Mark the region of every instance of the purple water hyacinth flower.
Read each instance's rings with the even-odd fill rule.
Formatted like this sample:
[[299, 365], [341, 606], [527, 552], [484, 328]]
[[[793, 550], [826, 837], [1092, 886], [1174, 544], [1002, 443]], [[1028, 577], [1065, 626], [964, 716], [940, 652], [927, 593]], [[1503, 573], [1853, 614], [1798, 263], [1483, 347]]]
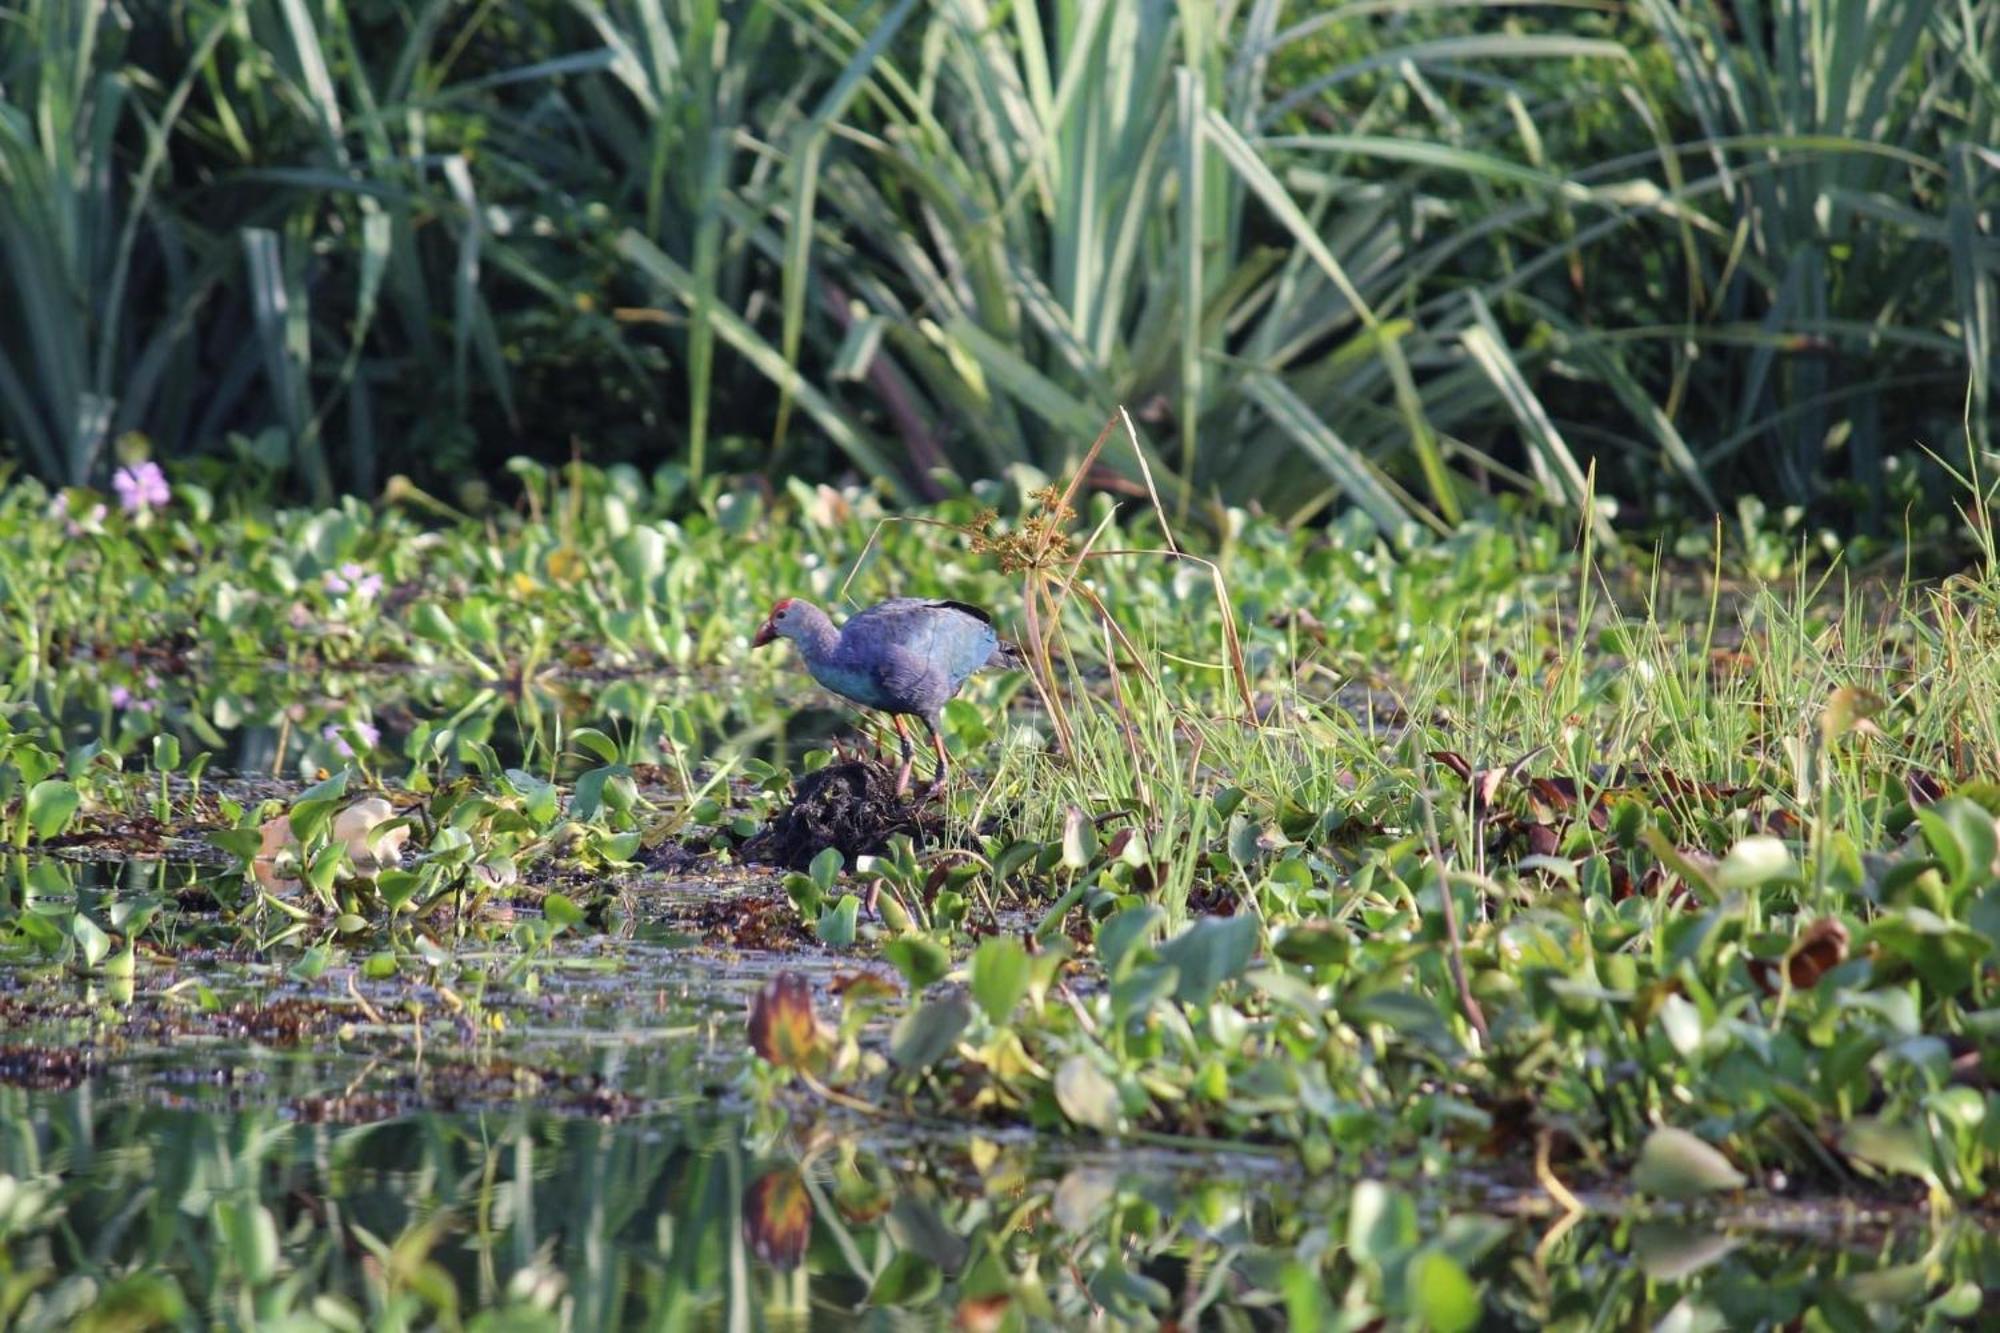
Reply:
[[354, 594], [364, 600], [372, 599], [379, 594], [383, 586], [383, 580], [379, 574], [369, 572], [364, 566], [353, 562], [345, 562], [336, 569], [327, 571], [323, 576], [323, 583], [327, 590], [336, 595]]
[[329, 723], [323, 728], [322, 737], [332, 743], [337, 754], [343, 758], [353, 758], [356, 752], [348, 737], [352, 736], [360, 741], [365, 748], [373, 750], [380, 742], [380, 730], [369, 722], [357, 720], [349, 723], [344, 727], [338, 723]]
[[112, 686], [109, 692], [109, 702], [114, 709], [122, 711], [131, 707], [133, 699], [129, 689], [121, 684]]
[[138, 516], [167, 505], [171, 499], [170, 487], [159, 465], [149, 460], [117, 470], [113, 478], [113, 485], [123, 509], [129, 515]]

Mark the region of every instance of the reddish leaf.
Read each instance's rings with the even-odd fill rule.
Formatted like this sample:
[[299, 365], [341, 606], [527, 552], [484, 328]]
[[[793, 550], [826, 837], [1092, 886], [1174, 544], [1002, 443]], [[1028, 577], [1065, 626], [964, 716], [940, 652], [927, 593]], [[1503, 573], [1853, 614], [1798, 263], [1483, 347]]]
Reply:
[[848, 1003], [893, 999], [902, 993], [892, 979], [871, 971], [858, 970], [836, 974], [829, 983], [832, 992]]
[[752, 1002], [749, 1019], [749, 1038], [752, 1051], [772, 1064], [789, 1070], [810, 1069], [825, 1057], [825, 1037], [813, 1008], [811, 987], [804, 977], [794, 972], [781, 972], [756, 994]]
[[1462, 780], [1471, 782], [1473, 770], [1468, 760], [1457, 752], [1445, 750], [1429, 751], [1429, 757], [1453, 772]]
[[1934, 803], [1946, 796], [1946, 788], [1936, 777], [1918, 770], [1911, 770], [1905, 774], [1904, 783], [1909, 802], [1912, 807], [1923, 807]]
[[[1848, 930], [1837, 918], [1828, 917], [1816, 921], [1801, 934], [1785, 957], [1785, 968], [1791, 987], [1796, 990], [1811, 989], [1826, 972], [1840, 965], [1848, 957], [1850, 938]], [[1753, 979], [1768, 995], [1777, 992], [1776, 967], [1767, 959], [1750, 959], [1747, 966]]]
[[965, 1333], [993, 1333], [1003, 1327], [1011, 1305], [1011, 1296], [1004, 1292], [980, 1298], [968, 1298], [960, 1302], [955, 1319], [955, 1327]]
[[795, 1269], [802, 1260], [810, 1235], [814, 1209], [801, 1172], [788, 1164], [768, 1171], [747, 1188], [743, 1203], [743, 1225], [745, 1240], [757, 1258], [781, 1270]]

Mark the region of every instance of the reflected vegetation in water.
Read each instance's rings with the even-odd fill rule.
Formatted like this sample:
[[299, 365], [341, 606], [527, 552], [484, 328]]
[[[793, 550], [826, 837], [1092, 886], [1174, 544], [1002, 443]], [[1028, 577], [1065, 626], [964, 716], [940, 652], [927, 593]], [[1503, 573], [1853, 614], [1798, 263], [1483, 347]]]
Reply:
[[306, 1124], [272, 1111], [201, 1115], [110, 1096], [88, 1083], [62, 1092], [0, 1088], [0, 1317], [17, 1330], [169, 1326], [381, 1328], [450, 1327], [474, 1310], [481, 1328], [1071, 1327], [1089, 1324], [1231, 1328], [1365, 1328], [1383, 1316], [1445, 1327], [1740, 1329], [1770, 1327], [1885, 1328], [1978, 1315], [1980, 1287], [2000, 1277], [1995, 1240], [1970, 1221], [1912, 1233], [1857, 1215], [1819, 1216], [1799, 1229], [1592, 1217], [1553, 1232], [1548, 1218], [1493, 1215], [1429, 1205], [1417, 1191], [1376, 1183], [1301, 1182], [1265, 1163], [1129, 1153], [1068, 1160], [1043, 1156], [1021, 1141], [878, 1139], [703, 1110], [609, 1121], [521, 1106], [474, 1115], [423, 1113], [360, 1126]]

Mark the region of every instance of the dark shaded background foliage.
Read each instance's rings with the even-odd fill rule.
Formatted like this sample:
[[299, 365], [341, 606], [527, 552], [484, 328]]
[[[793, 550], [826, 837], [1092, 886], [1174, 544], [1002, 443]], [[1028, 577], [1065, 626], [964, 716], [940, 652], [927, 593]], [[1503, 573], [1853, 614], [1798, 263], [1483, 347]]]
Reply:
[[[0, 443], [21, 465], [54, 481], [102, 483], [119, 458], [142, 449], [235, 488], [310, 498], [377, 489], [395, 471], [446, 489], [521, 454], [729, 472], [870, 474], [904, 496], [935, 492], [932, 467], [981, 476], [1013, 462], [1059, 467], [1117, 401], [1132, 405], [1160, 462], [1191, 494], [1309, 514], [1345, 499], [1378, 515], [1459, 516], [1486, 490], [1521, 489], [1575, 509], [1582, 472], [1655, 519], [1699, 518], [1749, 493], [1874, 527], [1949, 494], [1925, 448], [1962, 466], [1968, 437], [1989, 444], [1996, 244], [1995, 3], [1644, 0], [1599, 8], [1359, 5], [1321, 15], [1251, 2], [1196, 32], [1179, 6], [1130, 0], [1094, 31], [1064, 2], [1022, 15], [948, 5], [246, 0], [140, 5], [33, 0], [0, 18]], [[1138, 263], [1127, 281], [1066, 286], [1077, 190], [1136, 199]], [[1301, 253], [1301, 232], [1201, 122], [1201, 105], [1231, 124], [1359, 288], [1408, 366], [1406, 394], [1378, 336]], [[1045, 180], [1002, 118], [1090, 40], [1052, 157], [1092, 168]], [[1071, 345], [1065, 318], [1094, 299], [1110, 302], [1118, 333], [1108, 357]], [[1148, 129], [1181, 109], [1151, 157], [1094, 150], [1125, 117]], [[794, 364], [816, 407], [744, 352], [746, 338]], [[1467, 354], [1483, 309], [1509, 372]], [[1119, 21], [1169, 34], [1166, 47], [1116, 50]], [[1187, 163], [1201, 163], [1203, 218], [1181, 215]], [[1184, 278], [1198, 255], [1203, 312], [1188, 321]], [[814, 233], [796, 225], [811, 170]]]

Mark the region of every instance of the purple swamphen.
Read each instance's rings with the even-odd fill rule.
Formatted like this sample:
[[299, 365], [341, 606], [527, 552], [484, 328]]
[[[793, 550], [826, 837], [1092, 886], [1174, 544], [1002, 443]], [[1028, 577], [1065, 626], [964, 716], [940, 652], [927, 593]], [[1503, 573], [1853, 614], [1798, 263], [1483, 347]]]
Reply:
[[888, 714], [899, 736], [902, 759], [895, 792], [901, 796], [908, 788], [915, 755], [904, 717], [919, 717], [929, 730], [938, 768], [926, 798], [942, 790], [949, 762], [939, 731], [941, 710], [973, 672], [989, 665], [1020, 666], [1019, 650], [999, 638], [988, 612], [957, 601], [899, 598], [887, 600], [855, 613], [837, 630], [823, 610], [804, 599], [788, 598], [777, 602], [751, 642], [757, 648], [783, 636], [795, 645], [810, 675], [823, 687], [858, 704]]

